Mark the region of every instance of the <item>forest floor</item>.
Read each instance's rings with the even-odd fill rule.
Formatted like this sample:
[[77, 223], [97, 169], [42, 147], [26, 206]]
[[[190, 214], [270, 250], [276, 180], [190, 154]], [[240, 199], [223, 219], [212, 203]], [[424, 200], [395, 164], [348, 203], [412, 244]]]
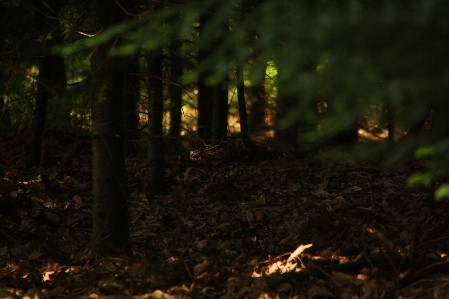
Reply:
[[300, 298], [449, 298], [449, 223], [449, 203], [432, 201], [431, 189], [408, 189], [405, 184], [406, 177], [415, 169], [412, 164], [393, 170], [353, 163], [338, 165], [324, 161], [309, 162], [263, 146], [258, 146], [260, 154], [257, 159], [249, 159], [241, 143], [236, 141], [215, 147], [207, 147], [191, 153], [168, 159], [166, 174], [167, 194], [153, 197], [145, 181], [146, 159], [137, 157], [127, 159], [128, 186], [131, 226], [131, 238], [135, 255], [131, 258], [122, 257], [95, 259], [88, 248], [91, 231], [91, 167], [89, 139], [68, 140], [47, 136], [43, 167], [36, 169], [25, 168], [26, 141], [18, 138], [3, 138], [0, 143], [0, 298]]

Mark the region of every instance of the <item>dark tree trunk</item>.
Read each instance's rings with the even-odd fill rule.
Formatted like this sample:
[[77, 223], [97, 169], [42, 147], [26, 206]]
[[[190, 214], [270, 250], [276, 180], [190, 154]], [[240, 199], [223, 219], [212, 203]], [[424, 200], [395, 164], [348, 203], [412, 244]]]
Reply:
[[392, 105], [387, 102], [386, 105], [386, 112], [387, 120], [388, 140], [390, 142], [394, 142], [395, 138], [395, 120], [396, 112]]
[[[212, 118], [212, 131], [211, 135], [212, 143], [217, 143], [221, 141], [226, 139], [227, 135], [228, 115], [228, 79], [229, 81], [228, 66], [224, 75], [218, 83], [214, 87], [213, 97]], [[229, 23], [227, 22], [222, 23], [224, 24], [220, 24], [220, 28], [224, 35], [228, 34], [229, 28]], [[214, 43], [214, 48], [221, 47], [220, 43], [222, 42], [223, 38], [221, 38]], [[231, 49], [227, 49], [228, 52], [231, 52]]]
[[179, 80], [183, 73], [183, 63], [179, 56], [177, 52], [178, 47], [172, 46], [170, 53], [170, 70], [171, 68], [170, 77], [170, 86], [169, 90], [170, 92], [170, 128], [169, 135], [173, 137], [179, 137], [181, 131], [182, 109], [182, 89], [179, 84]]
[[212, 123], [212, 111], [213, 93], [213, 89], [211, 86], [207, 86], [204, 82], [204, 74], [198, 80], [197, 88], [198, 90], [198, 136], [202, 139], [209, 140], [211, 139]]
[[[212, 132], [212, 112], [214, 93], [214, 88], [205, 84], [205, 79], [208, 75], [208, 73], [202, 73], [198, 79], [197, 85], [198, 95], [197, 93], [198, 105], [198, 135], [201, 139], [210, 140]], [[210, 55], [211, 49], [204, 49], [200, 47], [198, 54], [198, 64], [200, 64]], [[210, 15], [200, 15], [199, 33], [201, 37], [204, 27], [207, 23], [210, 18]]]
[[136, 145], [139, 139], [139, 135], [138, 128], [139, 118], [137, 110], [137, 105], [140, 98], [139, 81], [139, 71], [138, 56], [131, 56], [125, 64], [125, 76], [124, 83], [125, 81], [124, 96], [124, 115], [125, 137], [125, 155], [137, 154], [137, 147]]
[[[345, 147], [350, 146], [358, 142], [358, 131], [359, 127], [358, 118], [354, 118], [348, 125], [342, 127], [337, 134], [330, 139], [327, 143], [331, 146], [341, 146]], [[328, 101], [328, 108], [327, 106], [328, 112], [332, 115], [347, 115], [347, 111], [341, 110], [336, 110], [334, 103], [332, 101]], [[356, 101], [354, 97], [350, 97], [347, 102], [345, 109], [351, 109], [351, 105], [355, 105]], [[353, 111], [350, 115], [354, 115]]]
[[40, 164], [42, 157], [42, 141], [46, 118], [47, 102], [50, 95], [49, 91], [47, 88], [50, 77], [52, 56], [46, 55], [39, 59], [39, 72], [37, 80], [37, 91], [35, 101], [35, 107], [33, 115], [33, 120], [31, 126], [31, 141], [28, 148], [27, 161], [27, 165], [31, 166], [35, 166]]
[[258, 84], [255, 85], [248, 88], [247, 91], [250, 96], [251, 105], [250, 109], [249, 120], [249, 132], [253, 134], [258, 132], [266, 126], [265, 117], [266, 100], [265, 89], [265, 81], [266, 63], [263, 69], [263, 74], [262, 81]]
[[[0, 68], [0, 82], [2, 82], [0, 91], [2, 95], [0, 98], [0, 123], [1, 133], [3, 133], [8, 129], [11, 127], [11, 119], [10, 114], [8, 111], [8, 100], [7, 102], [9, 91], [9, 84], [7, 84], [8, 78], [9, 77], [10, 77], [11, 72], [5, 72], [5, 68]], [[4, 50], [0, 48], [1, 49], [0, 51]]]
[[39, 74], [37, 80], [37, 87], [35, 108], [33, 116], [32, 129], [32, 139], [29, 148], [27, 159], [27, 164], [31, 166], [35, 166], [40, 164], [42, 156], [42, 142], [43, 134], [47, 117], [47, 108], [49, 100], [53, 98], [56, 101], [60, 103], [53, 103], [53, 107], [58, 109], [58, 111], [54, 110], [52, 114], [57, 116], [57, 119], [52, 119], [52, 125], [56, 125], [57, 129], [70, 129], [70, 109], [65, 106], [66, 101], [64, 95], [66, 92], [65, 69], [64, 60], [60, 57], [54, 55], [44, 54], [39, 60]]
[[182, 89], [179, 82], [183, 72], [183, 61], [178, 53], [179, 48], [179, 44], [170, 45], [169, 63], [170, 67], [169, 82], [169, 92], [170, 102], [169, 106], [170, 118], [170, 123], [168, 135], [171, 137], [166, 140], [166, 154], [179, 154], [182, 150], [182, 143], [180, 138], [181, 134], [182, 116], [182, 107], [183, 103], [182, 94]]
[[[70, 124], [70, 106], [68, 109], [64, 104], [63, 97], [66, 91], [66, 80], [64, 58], [50, 54], [52, 46], [57, 43], [62, 43], [62, 40], [59, 22], [57, 18], [50, 18], [46, 15], [42, 14], [46, 7], [40, 7], [43, 9], [36, 12], [37, 35], [40, 42], [38, 46], [40, 47], [39, 68], [39, 73], [37, 79], [37, 89], [35, 101], [35, 107], [31, 129], [31, 141], [28, 149], [27, 160], [27, 165], [34, 166], [41, 164], [42, 154], [42, 141], [47, 115], [47, 108], [48, 100], [53, 97], [57, 97], [59, 102], [63, 104], [58, 105], [58, 110], [53, 113], [55, 115], [61, 115], [61, 119], [65, 119], [63, 123], [59, 124], [59, 127], [65, 127], [66, 123]], [[47, 36], [49, 32], [52, 32], [53, 38], [44, 41], [41, 36]], [[56, 6], [55, 11], [59, 10]]]
[[[132, 255], [132, 247], [130, 241], [128, 207], [125, 189], [124, 136], [123, 114], [124, 74], [124, 58], [112, 58], [107, 56], [108, 44], [98, 46], [91, 58], [92, 80], [93, 84], [92, 131], [92, 179], [93, 201], [93, 234], [92, 238], [94, 251], [100, 256], [120, 254]], [[122, 10], [111, 0], [93, 0], [92, 5], [92, 26], [94, 30], [99, 31], [123, 20]]]
[[[51, 114], [56, 116], [54, 123], [60, 130], [67, 131], [72, 131], [71, 115], [72, 104], [70, 98], [65, 96], [67, 92], [67, 80], [65, 62], [64, 58], [56, 55], [51, 55], [51, 70], [49, 82], [53, 99], [50, 106], [52, 107]], [[50, 52], [53, 45], [58, 45], [63, 44], [63, 41], [60, 24], [58, 20], [52, 20], [50, 25], [54, 28], [53, 33], [53, 37], [49, 42], [48, 52]]]
[[[275, 140], [276, 144], [280, 146], [284, 149], [290, 151], [298, 151], [299, 121], [295, 121], [295, 122], [286, 128], [281, 128], [277, 124], [275, 134]], [[284, 95], [282, 90], [283, 86], [278, 84], [278, 95], [276, 101], [276, 121], [279, 125], [279, 121], [285, 118], [288, 112], [296, 107], [298, 100], [296, 97]]]
[[353, 121], [351, 125], [345, 128], [333, 138], [331, 143], [332, 145], [345, 146], [350, 146], [356, 144], [358, 141], [358, 130], [359, 126], [357, 121]]
[[237, 87], [238, 101], [239, 108], [240, 124], [241, 134], [243, 139], [249, 139], [248, 125], [247, 116], [246, 102], [245, 98], [245, 94], [243, 69], [242, 67], [237, 65], [236, 70]]
[[442, 87], [441, 95], [437, 99], [433, 105], [432, 113], [431, 126], [431, 135], [435, 140], [449, 138], [449, 119], [448, 115], [449, 107], [449, 88], [445, 87]]
[[227, 80], [223, 80], [221, 84], [214, 86], [213, 108], [212, 117], [212, 134], [211, 138], [213, 143], [218, 143], [222, 140], [226, 139], [227, 133], [228, 104], [228, 95]]
[[162, 123], [163, 119], [163, 96], [162, 73], [163, 62], [162, 49], [151, 53], [148, 64], [149, 81], [148, 115], [149, 123], [149, 133], [148, 137], [149, 141], [148, 150], [148, 181], [151, 188], [154, 193], [159, 194], [163, 192], [165, 188], [165, 154]]
[[[308, 137], [316, 131], [318, 123], [317, 118], [317, 106], [316, 101], [304, 101], [301, 94], [292, 94], [286, 91], [285, 86], [289, 86], [292, 79], [283, 71], [290, 66], [285, 65], [286, 61], [283, 61], [284, 65], [278, 65], [277, 85], [278, 89], [277, 92], [276, 123], [275, 142], [287, 150], [294, 151], [307, 152], [312, 150], [316, 145]], [[279, 127], [279, 122], [287, 117], [289, 112], [301, 106], [300, 114], [290, 121], [290, 125], [286, 128]], [[316, 72], [315, 63], [304, 63], [302, 72]]]

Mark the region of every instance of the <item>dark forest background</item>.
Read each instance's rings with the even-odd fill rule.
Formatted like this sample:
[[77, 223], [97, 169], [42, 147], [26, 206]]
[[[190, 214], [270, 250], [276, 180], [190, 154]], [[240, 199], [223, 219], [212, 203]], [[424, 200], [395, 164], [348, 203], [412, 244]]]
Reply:
[[[187, 159], [193, 152], [219, 148], [238, 141], [247, 161], [264, 160], [267, 150], [275, 150], [308, 161], [333, 161], [339, 165], [361, 162], [394, 170], [417, 160], [420, 165], [405, 178], [409, 187], [430, 186], [437, 200], [447, 199], [449, 188], [445, 183], [449, 168], [449, 5], [444, 0], [337, 0], [303, 1], [255, 0], [161, 1], [152, 0], [30, 1], [3, 0], [0, 4], [0, 132], [3, 140], [19, 140], [26, 152], [21, 165], [36, 174], [55, 161], [61, 169], [68, 169], [86, 137], [91, 157], [92, 233], [90, 247], [99, 256], [133, 253], [129, 225], [126, 159], [145, 158], [147, 167], [144, 179], [148, 185], [147, 194], [151, 197], [169, 193], [170, 183], [166, 182], [168, 161], [172, 158]], [[49, 149], [53, 139], [70, 140], [64, 153], [54, 154]], [[7, 161], [2, 158], [2, 176], [8, 176]]]

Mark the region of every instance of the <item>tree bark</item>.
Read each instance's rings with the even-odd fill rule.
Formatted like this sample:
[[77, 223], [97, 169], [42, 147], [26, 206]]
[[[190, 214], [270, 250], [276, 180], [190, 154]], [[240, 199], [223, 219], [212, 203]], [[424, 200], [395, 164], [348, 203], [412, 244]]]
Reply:
[[28, 148], [27, 159], [27, 166], [36, 166], [41, 163], [42, 155], [42, 142], [46, 119], [47, 102], [50, 94], [47, 88], [50, 77], [51, 69], [51, 56], [45, 55], [39, 59], [39, 72], [37, 80], [37, 91], [35, 101], [35, 107], [33, 115], [33, 120], [31, 126], [31, 141]]
[[135, 54], [134, 56], [127, 58], [127, 62], [125, 65], [125, 75], [124, 79], [125, 84], [124, 91], [124, 115], [125, 137], [125, 156], [133, 154], [137, 154], [137, 148], [136, 143], [139, 139], [138, 125], [139, 121], [139, 116], [137, 110], [137, 105], [140, 99], [139, 80], [138, 74], [139, 70], [138, 58]]
[[[57, 97], [61, 104], [58, 105], [59, 109], [52, 114], [56, 115], [60, 115], [64, 122], [58, 123], [60, 127], [65, 128], [70, 122], [69, 114], [71, 109], [64, 104], [63, 97], [66, 91], [66, 79], [64, 58], [50, 54], [51, 48], [54, 44], [62, 42], [60, 26], [58, 19], [54, 19], [42, 14], [46, 7], [44, 5], [41, 9], [35, 13], [35, 18], [37, 30], [37, 36], [39, 51], [39, 73], [37, 79], [37, 88], [35, 102], [35, 107], [31, 129], [31, 141], [29, 145], [27, 157], [27, 165], [34, 166], [41, 164], [42, 154], [42, 141], [47, 115], [47, 108], [48, 100], [53, 97]], [[46, 39], [50, 32], [52, 32], [52, 38]], [[58, 6], [53, 11], [59, 12]]]
[[169, 87], [170, 95], [170, 128], [169, 135], [173, 137], [179, 137], [181, 130], [182, 110], [182, 89], [179, 84], [179, 80], [183, 72], [182, 61], [178, 55], [177, 51], [178, 47], [173, 45], [170, 52], [170, 67], [171, 71], [170, 76], [170, 89]]
[[[228, 104], [228, 68], [227, 64], [226, 66], [227, 70], [225, 74], [218, 83], [214, 85], [213, 90], [213, 96], [212, 119], [212, 130], [211, 135], [212, 143], [218, 143], [223, 140], [227, 138], [228, 112], [229, 109]], [[222, 31], [225, 36], [229, 31], [229, 24], [227, 21], [220, 25]], [[220, 43], [224, 38], [219, 38], [213, 46], [216, 48], [221, 46]], [[231, 49], [227, 49], [227, 52], [231, 52]]]
[[[214, 93], [214, 87], [206, 85], [205, 78], [210, 74], [206, 73], [202, 73], [198, 78], [197, 87], [198, 92], [197, 96], [198, 104], [198, 121], [197, 125], [198, 129], [198, 136], [202, 139], [210, 140], [212, 132], [212, 112]], [[200, 15], [199, 26], [199, 30], [200, 38], [203, 33], [203, 30], [211, 16], [207, 14]], [[210, 55], [211, 49], [204, 49], [200, 47], [198, 54], [198, 63], [199, 65]]]
[[[92, 245], [95, 253], [100, 256], [106, 256], [118, 254], [132, 255], [132, 248], [130, 240], [129, 228], [128, 205], [125, 193], [124, 133], [123, 126], [123, 105], [124, 81], [123, 58], [115, 58], [107, 57], [107, 50], [110, 44], [105, 44], [97, 47], [91, 58], [92, 77], [94, 94], [92, 112], [92, 178], [93, 200], [93, 228]], [[119, 22], [123, 19], [122, 13], [112, 0], [93, 0], [92, 7], [93, 14], [92, 19], [93, 29], [98, 31]]]
[[212, 134], [211, 138], [213, 143], [218, 143], [222, 140], [226, 139], [227, 133], [227, 128], [228, 106], [228, 94], [227, 83], [224, 79], [221, 84], [214, 86], [214, 90], [212, 120]]
[[[57, 55], [48, 54], [51, 58], [51, 69], [49, 83], [51, 90], [51, 97], [53, 99], [50, 103], [50, 115], [54, 115], [55, 118], [54, 123], [55, 127], [57, 126], [59, 130], [68, 131], [72, 131], [72, 124], [70, 115], [72, 108], [71, 98], [65, 96], [67, 92], [67, 80], [65, 62], [64, 58]], [[47, 53], [49, 53], [54, 45], [58, 45], [63, 44], [63, 40], [60, 23], [58, 19], [54, 20], [50, 20], [51, 24], [53, 38], [48, 42]], [[59, 13], [61, 7], [56, 7], [55, 10]]]
[[[263, 72], [262, 81], [259, 83], [249, 87], [247, 91], [250, 96], [250, 101], [251, 103], [249, 117], [249, 132], [253, 134], [258, 132], [266, 126], [265, 117], [266, 100], [265, 87], [265, 83], [266, 63], [264, 63], [265, 68], [261, 68]], [[261, 61], [256, 63], [262, 63]]]
[[236, 70], [237, 89], [238, 101], [239, 108], [240, 126], [241, 134], [243, 139], [249, 139], [248, 125], [247, 116], [246, 102], [245, 98], [245, 94], [243, 69], [241, 66], [237, 65]]
[[163, 192], [165, 188], [165, 154], [162, 123], [163, 119], [163, 96], [162, 73], [163, 61], [162, 50], [158, 50], [151, 53], [149, 60], [149, 92], [148, 105], [149, 133], [148, 137], [149, 141], [148, 148], [148, 181], [151, 188], [154, 193], [159, 194]]

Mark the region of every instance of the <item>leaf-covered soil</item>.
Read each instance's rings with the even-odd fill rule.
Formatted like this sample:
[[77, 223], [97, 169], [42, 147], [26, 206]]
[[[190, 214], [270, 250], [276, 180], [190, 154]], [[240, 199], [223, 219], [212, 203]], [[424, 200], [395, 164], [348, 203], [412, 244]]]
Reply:
[[239, 141], [208, 147], [168, 159], [166, 172], [167, 192], [160, 196], [151, 196], [151, 189], [146, 183], [146, 163], [143, 157], [127, 158], [127, 165], [131, 231], [134, 256], [96, 259], [88, 248], [91, 231], [91, 181], [90, 143], [87, 137], [47, 137], [42, 167], [35, 169], [25, 167], [26, 139], [4, 137], [1, 142], [0, 221], [0, 298], [301, 298], [449, 298], [449, 265], [447, 258], [449, 247], [448, 203], [432, 201], [432, 189], [406, 189], [405, 179], [415, 169], [413, 164], [394, 170], [353, 163], [339, 165], [316, 159], [313, 163], [259, 144], [256, 157], [250, 157]]

